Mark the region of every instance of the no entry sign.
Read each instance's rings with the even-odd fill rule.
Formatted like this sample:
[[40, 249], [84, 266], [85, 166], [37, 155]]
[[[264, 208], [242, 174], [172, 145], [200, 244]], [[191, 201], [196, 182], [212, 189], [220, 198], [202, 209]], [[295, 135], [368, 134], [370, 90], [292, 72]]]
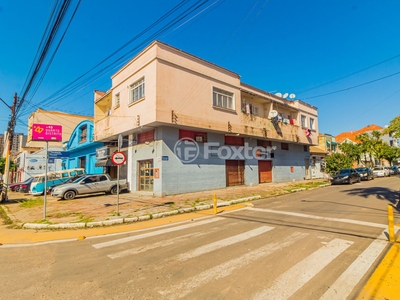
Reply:
[[111, 157], [112, 162], [116, 165], [120, 165], [124, 164], [126, 160], [126, 156], [125, 155], [123, 152], [114, 152]]

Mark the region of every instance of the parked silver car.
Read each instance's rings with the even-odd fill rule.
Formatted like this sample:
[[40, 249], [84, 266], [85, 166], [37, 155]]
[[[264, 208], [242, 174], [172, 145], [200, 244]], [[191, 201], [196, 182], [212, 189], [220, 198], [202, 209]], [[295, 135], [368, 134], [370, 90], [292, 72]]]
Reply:
[[383, 177], [390, 176], [390, 174], [388, 168], [383, 166], [375, 166], [373, 169], [374, 176], [377, 177]]
[[[79, 195], [103, 192], [113, 194], [117, 194], [117, 181], [112, 179], [106, 174], [99, 174], [97, 175], [88, 175], [81, 177], [77, 179], [71, 183], [61, 185], [54, 188], [51, 193], [52, 196], [68, 200], [74, 199], [76, 195]], [[127, 190], [128, 186], [126, 180], [119, 180], [120, 190]]]

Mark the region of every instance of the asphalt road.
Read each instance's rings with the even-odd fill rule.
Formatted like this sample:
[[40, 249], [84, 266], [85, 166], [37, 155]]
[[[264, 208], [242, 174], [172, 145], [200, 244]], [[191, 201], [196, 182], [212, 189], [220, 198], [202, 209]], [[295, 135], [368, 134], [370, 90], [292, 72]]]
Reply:
[[[400, 178], [389, 177], [352, 185], [331, 186], [252, 202], [253, 207], [171, 225], [121, 234], [89, 238], [82, 241], [50, 243], [20, 247], [0, 248], [0, 264], [1, 272], [0, 299], [6, 299], [275, 299], [355, 299], [357, 295], [389, 247], [384, 231], [387, 225], [387, 206], [397, 204], [399, 198]], [[395, 221], [400, 219], [396, 208]]]

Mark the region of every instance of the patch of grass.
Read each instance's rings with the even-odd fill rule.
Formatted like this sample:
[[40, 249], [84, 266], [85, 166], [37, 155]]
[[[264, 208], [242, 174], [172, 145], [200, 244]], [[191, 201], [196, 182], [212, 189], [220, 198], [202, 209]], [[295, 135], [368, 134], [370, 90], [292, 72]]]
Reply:
[[94, 218], [90, 216], [82, 216], [84, 215], [80, 216], [78, 221], [75, 222], [78, 223], [86, 223], [93, 222], [94, 220]]
[[43, 205], [44, 201], [42, 198], [34, 198], [32, 199], [27, 199], [21, 200], [19, 206], [25, 208], [31, 208]]
[[0, 218], [4, 219], [3, 220], [3, 224], [6, 225], [12, 225], [13, 223], [13, 221], [8, 217], [7, 213], [3, 210], [2, 206], [0, 206]]
[[43, 220], [38, 220], [34, 221], [34, 223], [41, 224], [50, 224], [48, 225], [52, 224], [53, 224], [53, 223], [49, 221], [46, 219], [47, 220], [41, 219]]
[[114, 216], [119, 216], [122, 214], [115, 212], [117, 211], [115, 211], [111, 212], [111, 215]]
[[59, 213], [54, 214], [56, 215], [48, 215], [48, 217], [60, 218], [64, 218], [72, 215], [75, 213], [67, 212], [62, 212], [64, 213], [59, 212]]

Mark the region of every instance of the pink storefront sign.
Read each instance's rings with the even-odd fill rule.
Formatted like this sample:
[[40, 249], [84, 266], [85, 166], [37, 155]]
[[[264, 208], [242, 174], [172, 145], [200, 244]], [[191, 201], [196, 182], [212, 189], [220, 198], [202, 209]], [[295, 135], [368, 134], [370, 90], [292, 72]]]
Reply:
[[32, 140], [35, 141], [62, 141], [62, 126], [60, 125], [44, 124], [33, 124], [32, 127]]

